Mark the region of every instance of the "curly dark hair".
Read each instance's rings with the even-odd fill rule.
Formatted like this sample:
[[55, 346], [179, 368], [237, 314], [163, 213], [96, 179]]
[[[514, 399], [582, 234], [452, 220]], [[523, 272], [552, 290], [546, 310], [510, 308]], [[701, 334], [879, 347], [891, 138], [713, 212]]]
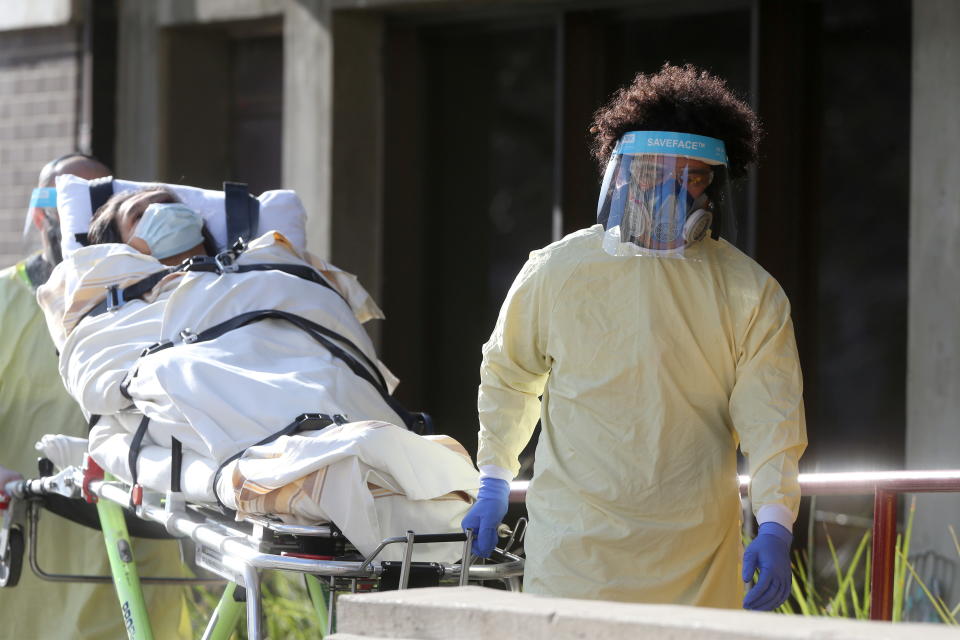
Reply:
[[761, 128], [758, 117], [746, 103], [733, 94], [724, 80], [688, 64], [681, 67], [666, 63], [657, 74], [638, 74], [629, 86], [619, 89], [607, 104], [595, 113], [591, 131], [594, 135], [591, 151], [603, 171], [617, 141], [625, 133], [632, 130], [671, 131], [707, 136], [725, 141], [731, 178], [739, 178], [745, 175], [747, 166], [756, 161]]

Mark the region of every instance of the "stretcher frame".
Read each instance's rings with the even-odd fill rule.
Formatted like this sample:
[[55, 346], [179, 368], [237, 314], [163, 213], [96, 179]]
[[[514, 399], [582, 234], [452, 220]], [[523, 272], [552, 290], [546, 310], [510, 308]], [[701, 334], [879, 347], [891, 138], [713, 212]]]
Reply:
[[[331, 539], [343, 535], [332, 525], [309, 526], [284, 524], [267, 517], [249, 516], [239, 523], [205, 505], [186, 504], [181, 493], [144, 491], [135, 505], [131, 503], [132, 487], [106, 474], [102, 478], [73, 466], [54, 475], [8, 483], [4, 488], [5, 500], [0, 501], [0, 587], [16, 582], [24, 550], [23, 527], [28, 528], [30, 568], [44, 580], [114, 583], [129, 640], [153, 640], [153, 634], [141, 584], [227, 583], [202, 636], [206, 640], [229, 640], [245, 609], [247, 636], [250, 640], [264, 639], [260, 571], [275, 570], [302, 574], [323, 635], [334, 632], [336, 623], [336, 602], [339, 594], [390, 588], [404, 589], [412, 587], [411, 575], [427, 573], [433, 584], [499, 581], [506, 590], [519, 591], [524, 559], [503, 550], [495, 550], [496, 561], [489, 565], [472, 563], [472, 532], [419, 534], [409, 530], [406, 535], [388, 538], [360, 562], [284, 553], [278, 540], [306, 537]], [[36, 556], [36, 534], [43, 497], [50, 494], [96, 503], [113, 577], [48, 574], [40, 569]], [[196, 564], [219, 577], [215, 580], [182, 578], [141, 578], [138, 573], [124, 514], [125, 510], [142, 520], [161, 524], [173, 538], [189, 538], [196, 546]], [[463, 542], [461, 563], [416, 563], [411, 560], [415, 543]], [[396, 544], [405, 545], [403, 560], [399, 563], [377, 560], [384, 547]], [[387, 574], [394, 576], [390, 586], [385, 586]]]

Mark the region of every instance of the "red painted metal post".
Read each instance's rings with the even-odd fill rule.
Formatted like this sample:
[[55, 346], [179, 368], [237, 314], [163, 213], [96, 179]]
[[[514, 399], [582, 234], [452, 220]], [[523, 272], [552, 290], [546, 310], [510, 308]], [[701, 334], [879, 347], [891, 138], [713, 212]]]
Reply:
[[892, 621], [894, 567], [896, 532], [896, 518], [897, 492], [877, 488], [875, 492], [874, 511], [870, 619], [876, 620]]

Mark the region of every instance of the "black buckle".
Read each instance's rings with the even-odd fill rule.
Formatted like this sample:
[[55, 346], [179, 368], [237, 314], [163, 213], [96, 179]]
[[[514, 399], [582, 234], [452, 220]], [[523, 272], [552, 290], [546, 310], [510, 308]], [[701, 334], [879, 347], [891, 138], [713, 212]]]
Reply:
[[213, 259], [219, 273], [228, 273], [237, 272], [239, 267], [236, 263], [239, 257], [247, 248], [247, 242], [241, 237], [229, 248], [217, 254]]
[[114, 311], [123, 306], [124, 302], [123, 290], [120, 289], [118, 284], [114, 284], [106, 287], [107, 291], [106, 300], [106, 310], [110, 312]]
[[416, 416], [412, 431], [417, 434], [422, 436], [427, 435], [436, 435], [432, 418], [427, 412], [421, 412], [413, 415]]
[[217, 266], [212, 257], [201, 255], [186, 258], [176, 270], [185, 271], [208, 271], [212, 272], [217, 270]]
[[235, 272], [239, 269], [236, 263], [236, 256], [231, 250], [227, 250], [216, 255], [214, 259], [219, 273], [230, 273]]
[[147, 347], [141, 352], [140, 357], [144, 357], [173, 345], [169, 341], [167, 342], [156, 342], [151, 345]]
[[316, 413], [305, 413], [300, 415], [295, 419], [296, 427], [294, 433], [306, 431], [317, 431], [325, 428], [333, 424], [340, 425], [345, 424], [349, 421], [343, 415], [337, 414], [332, 415]]

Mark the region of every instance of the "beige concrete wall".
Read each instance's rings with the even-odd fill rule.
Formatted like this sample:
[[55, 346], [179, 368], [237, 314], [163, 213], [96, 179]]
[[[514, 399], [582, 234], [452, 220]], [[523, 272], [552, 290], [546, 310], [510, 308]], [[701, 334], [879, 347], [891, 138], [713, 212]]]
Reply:
[[336, 12], [333, 17], [334, 51], [332, 114], [331, 199], [331, 258], [335, 264], [355, 274], [375, 299], [382, 303], [383, 257], [383, 108], [383, 16], [376, 12]]
[[[906, 465], [911, 469], [960, 468], [960, 285], [960, 145], [960, 3], [950, 0], [914, 0], [910, 224], [908, 374]], [[953, 563], [955, 575], [950, 606], [960, 599], [960, 560], [948, 532], [948, 524], [960, 530], [960, 494], [919, 496], [911, 553], [932, 551], [940, 555], [937, 564]]]
[[32, 188], [36, 187], [40, 169], [50, 160], [77, 149], [79, 62], [79, 30], [72, 26], [4, 32], [0, 36], [0, 267], [9, 266], [40, 246], [38, 234], [33, 233], [25, 239], [21, 234]]
[[165, 155], [163, 130], [165, 125], [162, 105], [165, 88], [161, 82], [167, 62], [161, 30], [167, 27], [275, 17], [282, 14], [287, 6], [298, 7], [301, 3], [294, 0], [160, 0], [145, 2], [121, 2], [119, 20], [119, 57], [117, 85], [117, 115], [116, 172], [125, 178], [139, 180], [159, 180]]
[[521, 638], [525, 640], [567, 640], [591, 638], [614, 640], [809, 640], [828, 638], [832, 640], [957, 640], [957, 631], [943, 626], [863, 622], [844, 619], [789, 617], [777, 614], [664, 605], [631, 604], [549, 598], [476, 587], [437, 588], [342, 596], [338, 603], [338, 632], [330, 640], [350, 640], [356, 638], [384, 638], [416, 640], [480, 640]]
[[115, 164], [114, 170], [117, 175], [127, 179], [148, 181], [157, 179], [161, 154], [161, 87], [158, 80], [161, 76], [161, 56], [159, 50], [159, 35], [157, 27], [157, 4], [153, 2], [120, 2], [117, 84], [117, 110]]
[[297, 191], [308, 212], [307, 247], [319, 257], [330, 259], [331, 161], [332, 137], [332, 88], [333, 50], [331, 16], [326, 3], [320, 0], [289, 0], [284, 15], [283, 186]]
[[282, 187], [297, 190], [308, 211], [308, 245], [315, 254], [330, 258], [330, 243], [333, 45], [330, 13], [326, 2], [319, 0], [165, 0], [158, 2], [122, 2], [120, 18], [120, 62], [118, 72], [118, 106], [116, 164], [117, 174], [130, 179], [158, 180], [165, 156], [164, 139], [163, 87], [160, 82], [166, 57], [161, 31], [164, 27], [234, 21], [283, 16], [284, 57], [283, 170]]

